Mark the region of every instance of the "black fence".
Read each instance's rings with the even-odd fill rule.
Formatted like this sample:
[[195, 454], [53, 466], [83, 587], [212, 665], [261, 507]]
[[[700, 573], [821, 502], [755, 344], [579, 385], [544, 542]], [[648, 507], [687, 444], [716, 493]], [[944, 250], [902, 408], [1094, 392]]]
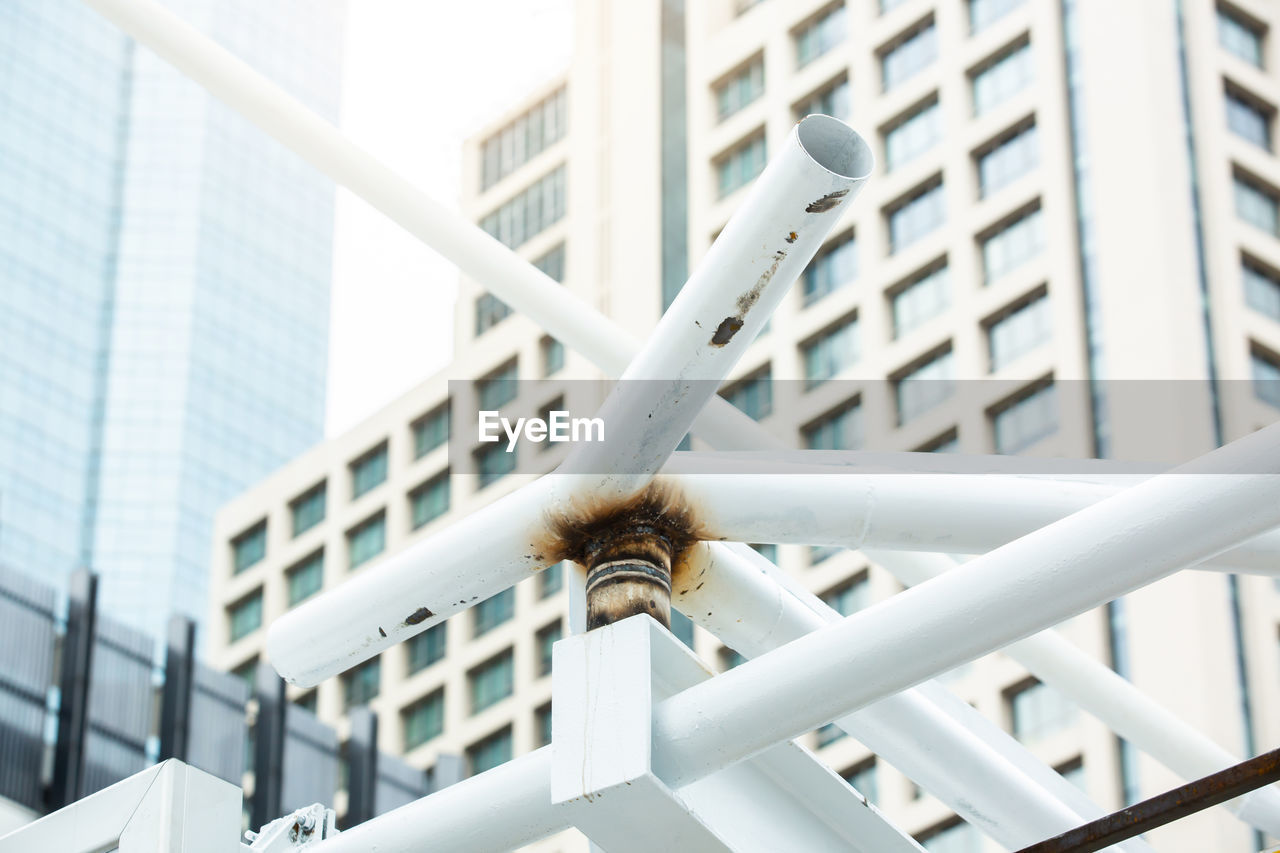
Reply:
[[286, 701], [284, 684], [269, 666], [260, 663], [252, 685], [237, 675], [216, 671], [195, 659], [195, 625], [182, 617], [173, 618], [162, 655], [151, 638], [98, 612], [96, 576], [84, 571], [73, 574], [66, 597], [22, 573], [0, 567], [0, 796], [40, 813], [52, 811], [128, 777], [161, 759], [176, 758], [239, 786], [252, 771], [252, 794], [245, 803], [251, 828], [315, 802], [331, 805], [339, 788], [346, 788], [348, 806], [342, 824], [348, 827], [400, 806], [461, 779], [463, 763], [458, 756], [445, 755], [427, 772], [376, 749], [377, 717], [367, 708], [352, 709], [350, 739], [340, 744], [337, 733], [308, 710]]

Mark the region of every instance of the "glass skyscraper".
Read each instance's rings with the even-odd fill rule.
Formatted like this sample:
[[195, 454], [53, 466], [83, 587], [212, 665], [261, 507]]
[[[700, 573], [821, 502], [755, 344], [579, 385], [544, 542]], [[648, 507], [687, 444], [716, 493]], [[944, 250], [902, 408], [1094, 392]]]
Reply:
[[[8, 0], [0, 5], [0, 562], [56, 581], [81, 565], [100, 572], [104, 612], [157, 633], [172, 611], [205, 618], [213, 514], [219, 506], [323, 437], [334, 189], [330, 181], [76, 0]], [[168, 0], [168, 6], [332, 121], [338, 114], [345, 0]]]

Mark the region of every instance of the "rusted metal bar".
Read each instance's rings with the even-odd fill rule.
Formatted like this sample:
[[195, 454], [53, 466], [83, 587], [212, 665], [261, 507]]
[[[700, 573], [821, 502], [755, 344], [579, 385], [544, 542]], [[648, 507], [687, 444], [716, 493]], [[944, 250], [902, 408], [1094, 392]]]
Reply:
[[1280, 750], [1275, 750], [1245, 761], [1054, 837], [1024, 848], [1017, 853], [1090, 853], [1232, 799], [1280, 780]]

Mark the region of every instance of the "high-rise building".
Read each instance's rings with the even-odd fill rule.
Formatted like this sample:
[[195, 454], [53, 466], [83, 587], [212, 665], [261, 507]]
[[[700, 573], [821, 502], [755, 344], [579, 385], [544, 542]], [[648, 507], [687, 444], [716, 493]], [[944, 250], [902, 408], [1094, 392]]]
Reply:
[[[1279, 10], [1258, 0], [1099, 4], [1067, 0], [938, 0], [589, 3], [577, 3], [575, 53], [565, 81], [538, 92], [467, 143], [465, 213], [634, 333], [647, 333], [798, 118], [816, 111], [844, 117], [870, 141], [879, 162], [873, 178], [739, 364], [725, 393], [766, 426], [801, 445], [1169, 461], [1177, 452], [1204, 452], [1280, 417], [1280, 165], [1275, 158]], [[460, 436], [447, 454], [448, 378], [497, 389], [494, 378], [597, 377], [594, 368], [467, 280], [456, 303], [454, 364], [354, 429], [301, 457], [223, 509], [217, 525], [212, 636], [219, 665], [239, 667], [261, 656], [266, 624], [289, 607], [454, 521], [524, 482], [503, 456]], [[352, 702], [367, 702], [382, 715], [381, 746], [425, 767], [446, 753], [466, 756], [472, 772], [545, 743], [548, 721], [547, 649], [567, 624], [566, 596], [553, 568], [304, 695], [325, 720], [338, 721]], [[1185, 571], [1058, 627], [1067, 638], [1233, 752], [1252, 755], [1279, 743], [1280, 590], [1269, 578]], [[942, 676], [943, 683], [1110, 809], [1171, 788], [1180, 780], [1006, 657], [996, 653]], [[999, 849], [863, 746], [827, 727], [808, 741], [828, 763], [932, 851], [993, 851]], [[901, 591], [894, 577], [856, 552], [767, 545], [761, 550], [844, 614]], [[1253, 832], [1219, 808], [1149, 834], [1158, 850], [1253, 850]], [[709, 634], [677, 626], [706, 660], [725, 668], [739, 660]], [[266, 552], [247, 567], [237, 543], [266, 525]], [[939, 404], [948, 380], [969, 380], [963, 409]], [[362, 473], [380, 454], [375, 485], [361, 489]], [[297, 520], [321, 493], [321, 511]], [[787, 412], [771, 404], [786, 387]]]
[[[221, 504], [323, 437], [334, 187], [311, 167], [77, 0], [15, 0], [0, 9], [0, 364], [0, 563], [59, 580], [82, 565], [101, 573], [103, 605], [112, 615], [160, 635], [171, 610], [204, 620], [213, 514]], [[334, 121], [339, 108], [344, 0], [274, 2], [173, 0], [174, 10]]]

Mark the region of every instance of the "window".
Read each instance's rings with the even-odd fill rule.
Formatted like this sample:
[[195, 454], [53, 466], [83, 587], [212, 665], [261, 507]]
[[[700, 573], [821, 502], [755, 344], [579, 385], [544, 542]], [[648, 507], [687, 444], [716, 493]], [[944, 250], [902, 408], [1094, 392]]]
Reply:
[[802, 67], [835, 47], [844, 40], [846, 33], [846, 10], [844, 4], [840, 3], [803, 26], [793, 35], [796, 51], [797, 67]]
[[938, 55], [938, 45], [937, 34], [932, 17], [914, 27], [896, 40], [892, 46], [881, 54], [881, 65], [883, 90], [887, 92], [933, 63]]
[[768, 416], [772, 410], [772, 398], [771, 365], [766, 364], [763, 368], [743, 379], [721, 392], [721, 396], [755, 420], [760, 420]]
[[760, 97], [764, 91], [764, 57], [760, 55], [754, 58], [746, 65], [735, 71], [714, 87], [718, 119], [723, 120], [737, 112]]
[[986, 237], [980, 238], [986, 283], [991, 283], [1042, 252], [1045, 242], [1041, 209], [1037, 207], [1000, 226]]
[[865, 575], [841, 584], [821, 595], [822, 601], [834, 609], [843, 616], [848, 616], [861, 609], [869, 603], [869, 583]]
[[802, 429], [806, 446], [810, 449], [828, 450], [855, 449], [861, 444], [862, 436], [861, 411], [857, 399], [843, 404]]
[[414, 489], [409, 495], [411, 523], [411, 529], [416, 530], [447, 512], [450, 506], [451, 478], [447, 469]]
[[385, 481], [387, 476], [388, 458], [387, 444], [384, 440], [382, 444], [368, 451], [350, 464], [349, 468], [351, 473], [353, 500], [360, 497]]
[[[554, 399], [540, 407], [537, 413], [537, 417], [550, 425], [552, 418], [552, 412], [565, 412], [565, 400], [563, 395], [559, 395]], [[553, 443], [548, 441], [538, 445], [539, 452], [543, 452], [551, 450], [557, 446]]]
[[972, 79], [972, 86], [975, 115], [982, 115], [1004, 102], [1028, 86], [1033, 79], [1034, 69], [1029, 43], [1024, 42], [1005, 52], [975, 72]]
[[349, 569], [353, 570], [382, 553], [386, 545], [385, 528], [385, 511], [380, 511], [373, 516], [362, 522], [348, 531], [347, 536], [349, 563]]
[[411, 427], [413, 435], [415, 458], [420, 458], [432, 450], [448, 442], [450, 431], [450, 405], [447, 401], [414, 422]]
[[407, 648], [407, 674], [411, 675], [443, 659], [447, 651], [447, 631], [445, 622], [441, 622], [410, 638], [405, 644]]
[[235, 667], [231, 670], [231, 674], [240, 679], [252, 692], [255, 686], [255, 683], [259, 661], [258, 656], [254, 655], [243, 663]]
[[473, 450], [473, 456], [479, 481], [479, 488], [483, 488], [493, 483], [515, 470], [517, 462], [517, 454], [515, 450], [508, 452], [505, 444], [501, 442], [484, 444]]
[[538, 747], [545, 746], [551, 743], [552, 739], [553, 727], [552, 704], [548, 703], [535, 709], [535, 729], [538, 734]]
[[1048, 295], [1040, 289], [1030, 297], [1022, 299], [1000, 312], [986, 324], [991, 372], [998, 371], [1024, 354], [1050, 341], [1052, 337], [1052, 320]]
[[263, 559], [266, 549], [266, 519], [263, 519], [234, 538], [232, 542], [234, 573], [238, 574]]
[[1077, 758], [1055, 768], [1056, 772], [1078, 789], [1087, 792], [1083, 761], [1081, 758]]
[[857, 248], [853, 233], [850, 231], [828, 242], [819, 252], [802, 273], [802, 289], [805, 305], [809, 304], [853, 281], [857, 274]]
[[992, 413], [996, 452], [1000, 454], [1013, 454], [1029, 447], [1057, 430], [1057, 411], [1055, 387], [1050, 381], [1032, 387], [1003, 404]]
[[556, 621], [538, 630], [535, 636], [535, 642], [538, 656], [537, 673], [539, 677], [551, 674], [553, 666], [553, 646], [564, 635], [560, 619]]
[[483, 410], [497, 410], [514, 399], [517, 394], [518, 360], [512, 359], [475, 382], [479, 408]]
[[1251, 355], [1251, 370], [1255, 395], [1260, 399], [1273, 406], [1280, 407], [1280, 358], [1255, 348]]
[[1275, 236], [1280, 236], [1280, 202], [1275, 191], [1255, 180], [1238, 172], [1234, 177], [1234, 187], [1235, 207], [1237, 214], [1242, 220]]
[[858, 337], [858, 323], [855, 315], [851, 315], [836, 325], [829, 328], [810, 341], [802, 345], [807, 388], [811, 388], [839, 374], [853, 364], [859, 356]]
[[938, 98], [934, 97], [914, 108], [887, 128], [884, 133], [886, 171], [891, 171], [909, 162], [932, 148], [941, 140], [943, 127]]
[[1256, 99], [1238, 90], [1228, 87], [1225, 93], [1226, 116], [1228, 128], [1236, 135], [1268, 151], [1271, 151], [1271, 131], [1272, 111]]
[[517, 248], [561, 219], [565, 214], [566, 184], [566, 168], [561, 165], [535, 182], [530, 186], [481, 220], [481, 228], [510, 248]]
[[286, 577], [288, 600], [288, 605], [292, 607], [319, 591], [323, 584], [323, 550], [319, 550], [313, 554], [286, 570]]
[[824, 546], [808, 546], [808, 557], [810, 565], [815, 565], [839, 553], [843, 549], [839, 546], [834, 546], [826, 545]]
[[317, 713], [318, 692], [315, 688], [300, 695], [296, 698], [292, 700], [293, 704], [308, 711], [313, 715]]
[[1280, 322], [1280, 275], [1250, 258], [1243, 258], [1242, 265], [1246, 303], [1255, 310]]
[[718, 158], [716, 164], [719, 197], [725, 197], [754, 179], [764, 168], [767, 158], [765, 135], [761, 132], [736, 146]]
[[510, 760], [512, 756], [512, 729], [509, 725], [466, 748], [466, 755], [469, 775], [476, 775], [498, 766]]
[[563, 588], [564, 578], [564, 563], [556, 563], [543, 570], [539, 575], [539, 587], [538, 594], [539, 598], [546, 598], [558, 592]]
[[977, 33], [1022, 4], [1026, 0], [969, 0], [969, 9], [970, 29], [971, 33]]
[[670, 614], [670, 630], [672, 634], [689, 648], [694, 649], [694, 624], [690, 619], [672, 607]]
[[816, 743], [818, 748], [824, 747], [845, 737], [846, 733], [834, 723], [830, 723], [823, 726], [816, 730]]
[[246, 636], [261, 627], [262, 621], [262, 590], [260, 588], [229, 607], [228, 611], [230, 626], [230, 641], [234, 642]]
[[380, 688], [381, 660], [378, 656], [341, 675], [344, 704], [344, 711], [367, 703], [378, 696]]
[[562, 242], [532, 261], [532, 265], [557, 282], [563, 283], [565, 272], [565, 246]]
[[945, 350], [936, 354], [895, 381], [894, 386], [896, 397], [898, 424], [905, 424], [949, 398], [955, 390], [954, 379], [954, 360], [949, 343]]
[[472, 714], [478, 713], [512, 694], [513, 688], [513, 652], [508, 649], [474, 668], [468, 674], [468, 679]]
[[753, 544], [749, 546], [767, 560], [776, 564], [778, 561], [778, 545], [771, 543]]
[[959, 451], [958, 432], [953, 429], [931, 440], [921, 447], [917, 448], [917, 452], [942, 453], [954, 453]]
[[478, 297], [475, 302], [475, 335], [479, 336], [512, 314], [512, 309], [505, 303], [489, 292], [485, 292]]
[[295, 537], [319, 524], [324, 519], [326, 512], [327, 481], [322, 481], [290, 502], [292, 521], [293, 536]]
[[444, 715], [444, 693], [443, 688], [435, 691], [423, 699], [406, 708], [401, 712], [404, 735], [404, 750], [407, 751], [423, 744], [437, 736], [443, 731]]
[[980, 195], [985, 198], [1035, 170], [1039, 164], [1039, 151], [1036, 124], [1022, 126], [1003, 135], [977, 154]]
[[944, 260], [930, 266], [890, 293], [894, 338], [902, 337], [929, 320], [941, 314], [950, 306], [949, 268]]
[[481, 169], [481, 190], [487, 189], [563, 137], [567, 127], [567, 97], [566, 88], [562, 87], [507, 125], [484, 140], [480, 147]]
[[515, 609], [515, 588], [511, 587], [476, 604], [473, 610], [473, 636], [478, 637], [484, 634], [513, 617]]
[[1007, 700], [1010, 709], [1012, 732], [1020, 741], [1028, 742], [1038, 741], [1070, 726], [1074, 719], [1077, 709], [1076, 705], [1056, 688], [1037, 681], [1033, 681], [1022, 685], [1009, 692]]
[[887, 211], [890, 240], [890, 252], [895, 253], [916, 242], [942, 225], [945, 220], [945, 200], [941, 178], [934, 178], [911, 192], [908, 196], [894, 203]]
[[1220, 5], [1217, 10], [1218, 36], [1221, 47], [1246, 62], [1259, 68], [1263, 67], [1262, 54], [1263, 27], [1234, 10]]
[[977, 853], [981, 848], [981, 842], [977, 833], [969, 824], [959, 820], [955, 820], [921, 834], [917, 839], [921, 846], [930, 853]]
[[851, 101], [849, 81], [847, 75], [843, 75], [824, 86], [797, 104], [794, 109], [795, 119], [798, 121], [811, 114], [825, 114], [846, 120], [851, 114]]
[[721, 647], [718, 651], [718, 655], [722, 671], [726, 671], [735, 668], [745, 662], [746, 658], [736, 651], [728, 647]]
[[842, 778], [868, 801], [874, 804], [878, 797], [878, 791], [876, 767], [876, 761], [874, 757], [847, 770], [841, 774]]
[[560, 371], [565, 365], [565, 346], [558, 340], [551, 337], [543, 337], [540, 344], [543, 372], [543, 377], [549, 377]]

